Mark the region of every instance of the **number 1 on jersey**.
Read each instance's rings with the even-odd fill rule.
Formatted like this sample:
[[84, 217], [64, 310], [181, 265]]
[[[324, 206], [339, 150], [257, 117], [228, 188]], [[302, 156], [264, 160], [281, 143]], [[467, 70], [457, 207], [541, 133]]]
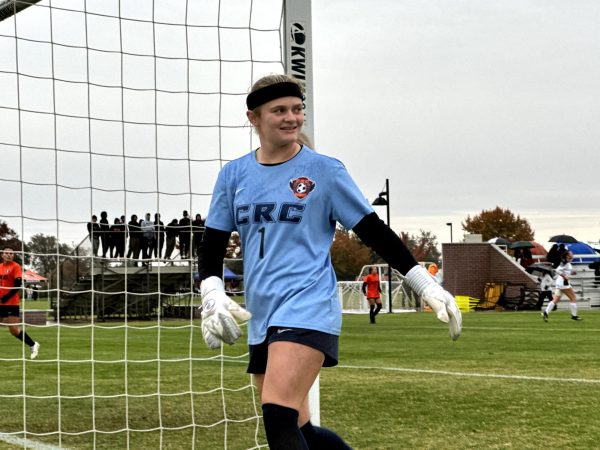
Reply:
[[260, 243], [259, 258], [262, 259], [264, 258], [264, 245], [265, 233], [265, 229], [266, 228], [262, 227], [258, 229], [258, 233], [261, 234]]

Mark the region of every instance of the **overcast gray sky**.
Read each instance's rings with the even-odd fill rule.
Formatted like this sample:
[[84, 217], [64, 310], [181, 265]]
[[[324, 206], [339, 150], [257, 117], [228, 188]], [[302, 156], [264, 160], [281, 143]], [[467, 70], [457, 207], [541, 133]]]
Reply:
[[450, 240], [448, 222], [453, 222], [454, 238], [462, 237], [461, 220], [500, 205], [529, 220], [540, 243], [546, 241], [551, 235], [566, 232], [586, 241], [600, 239], [600, 126], [600, 2], [593, 0], [562, 1], [542, 0], [462, 0], [384, 0], [370, 1], [331, 0], [313, 3], [316, 141], [318, 148], [343, 160], [366, 194], [374, 198], [388, 177], [390, 181], [392, 227], [417, 234], [420, 228], [433, 231], [442, 243]]
[[[600, 161], [600, 3], [595, 0], [558, 1], [546, 0], [464, 1], [436, 0], [312, 1], [316, 148], [343, 161], [367, 197], [373, 199], [390, 178], [392, 227], [398, 232], [433, 231], [440, 243], [450, 241], [448, 222], [452, 222], [455, 241], [462, 237], [460, 223], [468, 216], [500, 205], [529, 220], [540, 243], [563, 231], [590, 242], [600, 239], [600, 190], [598, 180]], [[256, 145], [244, 123], [243, 100], [252, 73], [277, 71], [277, 64], [216, 63], [200, 61], [217, 57], [234, 61], [252, 57], [277, 60], [278, 33], [254, 32], [251, 52], [247, 32], [220, 30], [221, 48], [216, 47], [217, 29], [193, 28], [187, 38], [181, 27], [157, 26], [155, 47], [152, 27], [142, 22], [124, 21], [120, 30], [117, 22], [98, 14], [87, 21], [88, 46], [105, 50], [85, 52], [86, 28], [80, 14], [54, 10], [53, 39], [66, 45], [50, 48], [34, 41], [20, 41], [19, 71], [30, 76], [19, 78], [21, 96], [17, 97], [14, 40], [0, 37], [0, 78], [3, 86], [0, 107], [3, 179], [26, 182], [1, 181], [3, 191], [16, 199], [0, 206], [0, 216], [13, 224], [17, 215], [27, 218], [14, 228], [26, 237], [38, 229], [77, 241], [90, 214], [108, 210], [111, 221], [117, 215], [161, 211], [166, 223], [186, 209], [206, 214], [219, 158], [234, 158]], [[47, 8], [32, 7], [19, 14], [19, 33], [27, 39], [48, 39], [50, 32]], [[218, 2], [189, 2], [188, 21], [194, 25], [216, 24]], [[223, 2], [221, 26], [246, 24], [250, 1]], [[183, 23], [185, 1], [154, 2], [157, 21]], [[254, 26], [278, 26], [278, 13], [271, 0], [253, 2]], [[120, 1], [123, 15], [145, 19], [152, 16], [152, 2]], [[118, 10], [119, 1], [87, 0], [87, 10], [106, 15]], [[168, 58], [123, 57], [110, 52], [122, 46], [131, 53], [163, 55]], [[222, 107], [225, 127], [219, 133], [211, 118]], [[81, 0], [53, 0], [53, 6], [82, 7]], [[17, 102], [24, 110], [61, 113], [55, 124], [51, 114], [16, 113]], [[240, 94], [221, 98], [211, 93], [219, 89]], [[189, 80], [183, 58], [188, 51], [191, 59]], [[8, 20], [0, 24], [0, 33], [12, 33]], [[66, 83], [46, 80], [52, 72]], [[121, 90], [107, 86], [126, 85], [121, 102]], [[26, 146], [21, 153], [14, 144], [20, 142]], [[171, 93], [150, 93], [154, 87]], [[88, 110], [97, 120], [85, 120]], [[188, 105], [185, 90], [193, 91]], [[385, 218], [385, 207], [376, 209]], [[57, 145], [61, 152], [47, 151]]]

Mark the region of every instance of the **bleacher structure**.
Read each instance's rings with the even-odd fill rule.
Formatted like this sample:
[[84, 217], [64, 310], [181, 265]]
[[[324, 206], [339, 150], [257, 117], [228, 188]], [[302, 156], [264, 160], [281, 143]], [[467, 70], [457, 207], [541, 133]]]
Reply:
[[98, 258], [88, 273], [73, 280], [63, 280], [62, 294], [59, 299], [53, 298], [50, 305], [54, 321], [69, 320], [83, 320], [88, 321], [93, 317], [97, 320], [124, 319], [149, 319], [160, 316], [164, 318], [177, 317], [193, 318], [198, 316], [194, 311], [200, 302], [194, 291], [194, 266], [190, 266], [190, 262], [178, 262], [167, 265], [149, 262], [138, 266], [131, 263], [115, 262]]

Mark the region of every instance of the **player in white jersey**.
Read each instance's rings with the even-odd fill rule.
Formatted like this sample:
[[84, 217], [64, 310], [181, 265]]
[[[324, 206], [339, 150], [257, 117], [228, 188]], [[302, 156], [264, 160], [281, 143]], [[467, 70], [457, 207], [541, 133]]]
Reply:
[[[397, 235], [379, 219], [340, 161], [317, 153], [302, 142], [301, 128], [304, 120], [303, 97], [300, 82], [286, 75], [270, 75], [256, 82], [247, 98], [247, 117], [258, 133], [261, 145], [258, 149], [225, 165], [219, 174], [206, 222], [206, 229], [199, 253], [199, 269], [201, 280], [203, 334], [208, 347], [217, 348], [224, 342], [231, 344], [242, 335], [236, 320], [248, 320], [249, 366], [261, 395], [264, 425], [270, 449], [350, 448], [338, 435], [327, 429], [312, 426], [309, 420], [308, 393], [321, 368], [336, 365], [338, 357], [338, 339], [341, 328], [341, 310], [336, 287], [336, 279], [329, 254], [337, 222], [353, 231], [391, 265], [405, 275], [407, 283], [433, 308], [440, 320], [449, 322], [451, 339], [457, 339], [461, 331], [462, 319], [453, 296], [441, 288], [416, 261]], [[244, 275], [247, 312], [225, 295], [221, 278], [223, 258], [232, 231], [239, 233], [244, 254]]]
[[542, 313], [543, 320], [547, 322], [551, 311], [552, 311], [563, 295], [566, 295], [570, 302], [571, 319], [578, 321], [583, 320], [577, 313], [576, 295], [570, 282], [570, 277], [576, 274], [571, 263], [574, 254], [570, 251], [565, 251], [561, 256], [561, 261], [559, 265], [556, 269], [557, 274], [555, 290], [552, 300], [548, 304], [546, 308]]

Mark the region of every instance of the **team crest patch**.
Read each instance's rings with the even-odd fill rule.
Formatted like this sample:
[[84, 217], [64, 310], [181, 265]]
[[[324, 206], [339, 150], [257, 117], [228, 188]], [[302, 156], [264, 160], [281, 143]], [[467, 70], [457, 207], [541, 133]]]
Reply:
[[294, 179], [290, 180], [290, 187], [293, 193], [297, 198], [302, 199], [309, 195], [308, 194], [314, 190], [316, 183], [306, 177], [299, 177]]

